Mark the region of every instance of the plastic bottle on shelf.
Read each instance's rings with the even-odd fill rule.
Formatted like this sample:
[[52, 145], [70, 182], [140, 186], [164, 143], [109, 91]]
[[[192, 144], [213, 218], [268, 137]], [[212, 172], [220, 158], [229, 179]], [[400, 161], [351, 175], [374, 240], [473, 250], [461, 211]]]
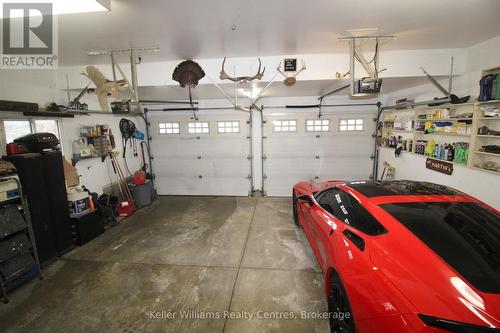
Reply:
[[450, 153], [448, 157], [448, 161], [453, 161], [454, 159], [455, 150], [455, 146], [454, 144], [450, 144]]
[[81, 143], [81, 138], [77, 138], [79, 139], [74, 140], [72, 144], [73, 158], [76, 160], [81, 158], [81, 146], [80, 141]]

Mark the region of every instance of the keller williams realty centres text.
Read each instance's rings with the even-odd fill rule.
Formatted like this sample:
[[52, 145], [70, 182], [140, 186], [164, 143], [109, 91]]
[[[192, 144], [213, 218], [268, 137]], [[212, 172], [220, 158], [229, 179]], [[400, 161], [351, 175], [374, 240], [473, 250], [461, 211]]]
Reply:
[[201, 311], [197, 310], [181, 311], [169, 311], [163, 310], [159, 311], [153, 310], [146, 313], [149, 319], [159, 320], [170, 319], [195, 319], [193, 320], [202, 319], [210, 320], [215, 319], [241, 319], [245, 320], [260, 319], [267, 319], [271, 320], [276, 319], [288, 319], [292, 320], [297, 319], [327, 319], [331, 318], [343, 320], [351, 317], [350, 312], [326, 312], [316, 311], [312, 312], [308, 311], [302, 311], [299, 313], [288, 311], [283, 312], [279, 311], [258, 311], [254, 312], [244, 311]]

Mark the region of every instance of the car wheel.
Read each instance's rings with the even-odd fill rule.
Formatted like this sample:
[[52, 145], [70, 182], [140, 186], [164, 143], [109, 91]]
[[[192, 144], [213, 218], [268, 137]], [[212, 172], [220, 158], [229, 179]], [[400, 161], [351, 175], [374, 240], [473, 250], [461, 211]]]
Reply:
[[293, 190], [292, 195], [292, 201], [293, 217], [294, 223], [295, 225], [300, 227], [298, 219], [297, 206], [297, 198], [295, 192], [295, 190]]
[[[356, 333], [354, 321], [347, 294], [339, 276], [333, 271], [330, 278], [330, 282], [328, 298], [328, 304], [330, 327], [330, 333]], [[349, 314], [347, 318], [345, 314]]]

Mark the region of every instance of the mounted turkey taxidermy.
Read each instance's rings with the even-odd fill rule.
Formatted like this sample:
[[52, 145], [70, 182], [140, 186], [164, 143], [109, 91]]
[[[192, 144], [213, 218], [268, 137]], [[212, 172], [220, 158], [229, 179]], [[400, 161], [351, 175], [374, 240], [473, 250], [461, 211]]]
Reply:
[[201, 79], [206, 75], [203, 70], [199, 64], [191, 60], [186, 60], [177, 65], [172, 75], [172, 79], [178, 82], [182, 88], [186, 86], [191, 87], [196, 86]]
[[205, 75], [204, 71], [199, 64], [191, 60], [186, 60], [177, 65], [172, 75], [172, 79], [178, 82], [182, 88], [188, 86], [189, 92], [189, 99], [193, 113], [193, 119], [197, 120], [196, 110], [197, 110], [192, 101], [191, 88], [195, 87], [198, 83]]

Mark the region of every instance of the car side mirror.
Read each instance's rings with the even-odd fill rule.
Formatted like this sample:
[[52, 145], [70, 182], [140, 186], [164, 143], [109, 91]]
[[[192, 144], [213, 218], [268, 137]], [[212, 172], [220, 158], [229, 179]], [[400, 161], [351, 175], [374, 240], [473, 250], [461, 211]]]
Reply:
[[308, 195], [302, 195], [300, 196], [296, 199], [300, 202], [309, 204], [311, 207], [313, 204], [312, 198]]

